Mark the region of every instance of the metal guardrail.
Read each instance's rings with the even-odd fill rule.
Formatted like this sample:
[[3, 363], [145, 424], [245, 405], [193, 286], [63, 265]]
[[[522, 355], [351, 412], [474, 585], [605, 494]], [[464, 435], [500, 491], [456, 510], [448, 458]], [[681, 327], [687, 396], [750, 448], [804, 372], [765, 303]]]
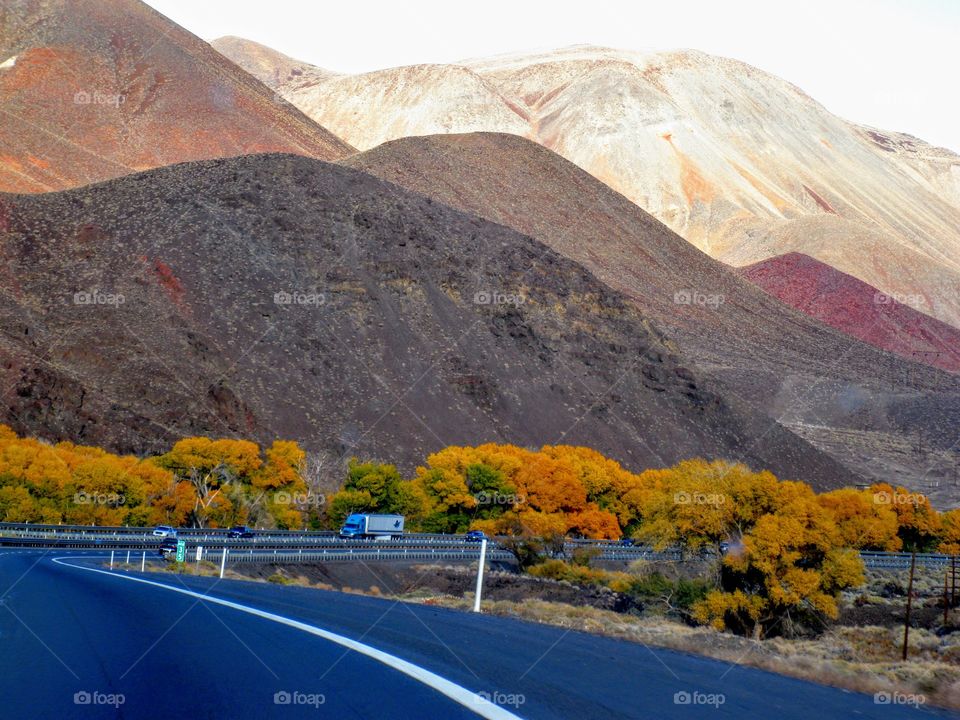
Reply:
[[[867, 569], [910, 569], [912, 554], [898, 552], [861, 551], [860, 555]], [[932, 553], [916, 553], [916, 566], [927, 567], [944, 568], [952, 564], [953, 556], [944, 554]]]
[[[228, 553], [227, 566], [236, 563], [281, 563], [288, 564], [318, 562], [382, 561], [447, 560], [479, 560], [479, 551], [461, 552], [446, 550], [427, 551], [420, 549], [408, 549], [398, 550], [394, 549], [374, 550], [367, 549], [354, 551], [330, 551], [280, 552]], [[494, 561], [509, 561], [514, 557], [508, 552], [501, 550], [493, 550], [487, 552], [487, 558]], [[213, 553], [208, 557], [204, 557], [213, 563], [219, 559], [219, 553]]]
[[[254, 539], [231, 539], [227, 537], [228, 529], [189, 529], [178, 529], [179, 539], [185, 540], [190, 551], [199, 545], [210, 551], [228, 548], [234, 558], [259, 553], [271, 553], [275, 557], [316, 558], [331, 560], [335, 554], [388, 558], [389, 553], [409, 558], [413, 552], [421, 559], [441, 556], [441, 551], [447, 551], [456, 557], [479, 552], [479, 544], [465, 542], [464, 536], [423, 533], [409, 533], [388, 542], [370, 540], [342, 539], [333, 531], [306, 531], [256, 530]], [[19, 547], [133, 550], [157, 551], [163, 538], [152, 536], [152, 528], [45, 525], [25, 523], [0, 523], [0, 546]], [[641, 559], [679, 563], [684, 560], [679, 550], [654, 551], [649, 545], [624, 546], [612, 541], [573, 539], [566, 542], [564, 551], [568, 554], [581, 547], [596, 547], [601, 551], [596, 560], [627, 561]], [[860, 555], [867, 569], [904, 569], [910, 566], [911, 554], [899, 552], [861, 551]], [[951, 564], [952, 556], [935, 553], [916, 553], [917, 566], [942, 568]], [[490, 551], [511, 555], [499, 547]], [[695, 554], [685, 559], [699, 559]]]
[[[0, 534], [33, 533], [44, 535], [79, 534], [113, 537], [124, 535], [147, 536], [151, 534], [154, 526], [100, 526], [60, 525], [29, 523], [18, 523], [0, 522]], [[339, 533], [332, 531], [258, 529], [252, 528], [256, 535], [280, 538], [337, 538]], [[177, 528], [178, 534], [185, 537], [199, 536], [204, 537], [226, 537], [230, 528]], [[436, 533], [406, 533], [406, 536], [422, 539], [439, 539], [462, 538], [462, 535], [452, 535]]]

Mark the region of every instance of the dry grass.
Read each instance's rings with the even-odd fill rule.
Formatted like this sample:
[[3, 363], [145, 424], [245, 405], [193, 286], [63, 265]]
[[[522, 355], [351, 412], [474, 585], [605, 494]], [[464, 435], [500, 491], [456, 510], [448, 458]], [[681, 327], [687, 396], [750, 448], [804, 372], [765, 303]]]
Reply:
[[[528, 599], [522, 603], [502, 601], [483, 602], [483, 611], [490, 614], [559, 626], [639, 643], [703, 655], [724, 661], [766, 670], [789, 676], [870, 694], [883, 691], [925, 695], [927, 703], [960, 709], [960, 633], [941, 638], [926, 630], [912, 629], [910, 639], [910, 659], [906, 662], [899, 661], [901, 631], [875, 627], [840, 627], [813, 640], [790, 640], [779, 638], [761, 641], [744, 638], [702, 627], [692, 627], [661, 617], [637, 617], [589, 607], [580, 607]], [[406, 600], [464, 610], [472, 609], [472, 598], [405, 596]]]

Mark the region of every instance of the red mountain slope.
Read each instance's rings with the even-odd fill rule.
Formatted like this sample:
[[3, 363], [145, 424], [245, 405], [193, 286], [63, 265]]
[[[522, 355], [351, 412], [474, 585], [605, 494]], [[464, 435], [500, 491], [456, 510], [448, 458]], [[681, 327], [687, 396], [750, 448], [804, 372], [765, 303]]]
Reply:
[[960, 371], [960, 331], [921, 312], [928, 301], [921, 295], [899, 296], [884, 294], [872, 286], [802, 253], [789, 253], [739, 269], [741, 275], [784, 302], [834, 328], [887, 351], [952, 372]]

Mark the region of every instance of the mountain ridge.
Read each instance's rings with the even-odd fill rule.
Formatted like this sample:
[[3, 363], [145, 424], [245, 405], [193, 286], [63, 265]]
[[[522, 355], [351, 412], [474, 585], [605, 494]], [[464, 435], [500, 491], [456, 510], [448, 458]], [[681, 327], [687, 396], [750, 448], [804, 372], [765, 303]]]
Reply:
[[334, 161], [354, 150], [214, 50], [209, 45], [138, 0], [52, 0], [41, 3], [24, 0], [11, 0], [0, 8], [0, 139], [0, 191], [37, 192], [69, 188], [180, 161], [267, 151], [296, 152]]
[[[890, 294], [927, 293], [927, 314], [960, 328], [960, 155], [935, 150], [902, 134], [867, 130], [836, 116], [792, 83], [741, 62], [696, 51], [631, 52], [587, 45], [539, 53], [509, 55], [450, 64], [448, 68], [466, 68], [498, 91], [468, 92], [468, 102], [436, 79], [438, 70], [387, 69], [291, 91], [281, 86], [276, 90], [363, 151], [398, 137], [473, 131], [506, 132], [533, 139], [578, 165], [649, 212], [710, 255], [737, 266], [794, 251], [811, 255]], [[846, 223], [830, 228], [831, 237], [840, 239], [850, 223], [859, 235], [874, 234], [891, 250], [908, 249], [909, 268], [865, 263], [854, 247], [828, 258], [822, 243], [810, 242], [786, 226], [806, 217], [836, 217]], [[471, 108], [469, 122], [450, 122], [449, 102]], [[378, 103], [375, 114], [343, 113], [338, 108]], [[912, 278], [928, 278], [930, 287], [911, 286]], [[772, 239], [781, 236], [786, 233], [793, 238], [789, 245]], [[401, 95], [390, 90], [402, 79], [405, 89]]]

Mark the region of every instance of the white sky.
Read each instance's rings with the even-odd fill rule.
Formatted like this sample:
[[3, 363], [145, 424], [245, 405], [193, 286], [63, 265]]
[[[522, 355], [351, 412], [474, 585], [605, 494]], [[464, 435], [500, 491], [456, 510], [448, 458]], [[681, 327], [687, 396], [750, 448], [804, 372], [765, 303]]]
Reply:
[[449, 0], [256, 0], [145, 0], [150, 5], [207, 41], [228, 34], [252, 39], [298, 59], [339, 72], [360, 72], [413, 63], [439, 63], [510, 52], [547, 49], [585, 43], [627, 49], [691, 48], [743, 60], [794, 83], [833, 112], [852, 121], [905, 132], [960, 152], [960, 0], [655, 0], [589, 0], [545, 2], [538, 0], [476, 0], [468, 4]]

